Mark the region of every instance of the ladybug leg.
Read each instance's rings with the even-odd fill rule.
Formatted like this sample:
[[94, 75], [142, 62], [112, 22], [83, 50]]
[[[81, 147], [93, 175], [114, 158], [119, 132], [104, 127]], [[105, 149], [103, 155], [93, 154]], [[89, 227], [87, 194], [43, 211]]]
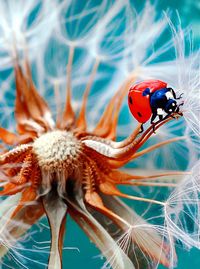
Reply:
[[151, 118], [151, 124], [154, 124], [154, 122], [153, 122], [157, 115], [157, 111], [153, 111], [153, 114]]
[[143, 125], [142, 123], [139, 133], [142, 133], [144, 130]]
[[155, 129], [155, 123], [152, 123], [153, 129], [154, 134], [156, 134]]
[[159, 116], [159, 120], [162, 121], [163, 119], [163, 115], [157, 115]]
[[151, 123], [153, 126], [153, 131], [155, 134], [155, 123], [153, 122], [154, 120], [157, 116], [157, 111], [153, 111], [153, 114], [151, 118]]
[[179, 113], [180, 107], [181, 106], [177, 106], [176, 111], [174, 112]]

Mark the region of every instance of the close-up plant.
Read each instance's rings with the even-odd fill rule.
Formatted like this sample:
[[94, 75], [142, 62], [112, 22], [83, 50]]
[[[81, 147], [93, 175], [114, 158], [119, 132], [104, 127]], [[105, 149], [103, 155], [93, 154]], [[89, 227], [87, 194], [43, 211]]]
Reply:
[[[199, 233], [200, 225], [200, 175], [199, 148], [200, 128], [199, 124], [200, 112], [200, 101], [199, 52], [196, 38], [187, 20], [182, 24], [182, 18], [177, 11], [161, 8], [149, 1], [143, 1], [139, 4], [129, 1], [114, 1], [102, 0], [96, 1], [60, 0], [30, 1], [0, 0], [0, 186], [0, 268], [80, 268], [84, 267], [96, 269], [101, 268], [125, 269], [176, 268], [198, 268], [200, 261], [199, 257], [200, 241]], [[195, 257], [190, 261], [187, 265], [187, 257]]]

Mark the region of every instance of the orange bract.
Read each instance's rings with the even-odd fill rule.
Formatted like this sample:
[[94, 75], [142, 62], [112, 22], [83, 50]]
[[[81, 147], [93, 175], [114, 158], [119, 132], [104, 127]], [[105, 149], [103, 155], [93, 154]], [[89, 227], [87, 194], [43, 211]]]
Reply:
[[[81, 222], [84, 220], [91, 229], [96, 229], [96, 233], [101, 237], [100, 231], [95, 228], [77, 205], [82, 200], [84, 205], [90, 207], [111, 219], [124, 233], [133, 226], [128, 219], [122, 217], [115, 211], [107, 207], [105, 195], [109, 197], [118, 196], [163, 205], [163, 202], [127, 195], [118, 190], [117, 185], [121, 184], [134, 185], [142, 184], [147, 177], [131, 175], [116, 169], [121, 167], [133, 159], [163, 145], [163, 143], [158, 144], [143, 151], [137, 152], [141, 147], [154, 132], [151, 126], [140, 136], [140, 124], [127, 139], [120, 142], [115, 142], [117, 121], [122, 101], [133, 80], [129, 78], [120, 88], [111, 100], [93, 132], [88, 132], [85, 113], [88, 94], [98, 66], [98, 62], [96, 62], [84, 96], [80, 114], [76, 117], [71, 104], [71, 91], [70, 76], [73, 57], [73, 50], [71, 50], [67, 70], [68, 74], [66, 106], [62, 115], [54, 123], [49, 107], [37, 91], [32, 80], [30, 68], [27, 61], [25, 71], [16, 63], [15, 67], [16, 89], [16, 96], [15, 115], [18, 134], [12, 133], [0, 127], [0, 139], [5, 143], [13, 146], [12, 150], [0, 154], [0, 163], [2, 172], [5, 176], [2, 180], [3, 186], [0, 195], [13, 195], [17, 193], [22, 193], [17, 206], [13, 211], [7, 224], [9, 226], [9, 222], [15, 220], [32, 225], [42, 216], [46, 213], [50, 225], [52, 237], [52, 249], [48, 267], [61, 268], [62, 258], [62, 245], [65, 227], [65, 217], [68, 212], [85, 230], [85, 225]], [[144, 235], [136, 232], [132, 239], [139, 248], [153, 260], [169, 266], [168, 254], [170, 249], [162, 240], [161, 236], [154, 231], [144, 231]], [[10, 227], [9, 232], [17, 238], [21, 236], [24, 231], [15, 232], [15, 227]], [[155, 123], [155, 130], [171, 119], [167, 117], [166, 121]], [[165, 141], [164, 145], [185, 138], [181, 137]], [[139, 223], [146, 223], [143, 219], [137, 216]], [[153, 177], [161, 177], [165, 174], [150, 176]], [[86, 231], [94, 241], [93, 235]], [[96, 244], [101, 250], [101, 245]], [[6, 164], [13, 164], [7, 167]], [[78, 216], [82, 217], [81, 221]]]

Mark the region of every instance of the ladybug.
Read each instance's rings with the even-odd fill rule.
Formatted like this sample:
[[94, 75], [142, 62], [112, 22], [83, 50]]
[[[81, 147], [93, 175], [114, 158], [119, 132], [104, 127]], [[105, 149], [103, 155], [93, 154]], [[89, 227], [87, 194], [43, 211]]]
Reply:
[[158, 116], [160, 121], [169, 116], [173, 116], [171, 114], [175, 112], [178, 113], [179, 111], [179, 107], [183, 104], [178, 105], [176, 101], [177, 100], [182, 98], [182, 94], [177, 98], [175, 91], [171, 88], [167, 87], [167, 83], [159, 80], [148, 80], [139, 83], [131, 87], [129, 91], [128, 98], [128, 102], [129, 108], [131, 112], [134, 117], [138, 122], [142, 123], [141, 128], [143, 132], [143, 124], [151, 118], [151, 124], [154, 124], [154, 119]]

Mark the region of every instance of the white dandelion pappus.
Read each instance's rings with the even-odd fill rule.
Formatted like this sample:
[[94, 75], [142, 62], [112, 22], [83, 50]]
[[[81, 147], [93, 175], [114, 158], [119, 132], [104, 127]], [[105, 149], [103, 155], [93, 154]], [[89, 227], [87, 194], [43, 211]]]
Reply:
[[40, 0], [32, 1], [25, 1], [21, 0], [17, 1], [11, 0], [10, 1], [2, 0], [0, 4], [1, 5], [0, 12], [0, 46], [1, 68], [8, 68], [12, 67], [13, 61], [17, 55], [16, 54], [16, 50], [18, 54], [22, 53], [26, 53], [26, 49], [27, 47], [30, 53], [30, 58], [34, 58], [37, 54], [40, 46], [48, 39], [50, 34], [54, 28], [56, 23], [56, 19], [58, 14], [59, 8], [58, 3], [47, 0], [42, 2]]
[[[176, 57], [176, 62], [177, 76], [173, 79], [172, 86], [174, 85], [178, 93], [183, 93], [184, 101], [183, 107], [184, 117], [189, 128], [199, 137], [200, 135], [200, 126], [199, 122], [200, 116], [200, 67], [199, 57], [200, 57], [199, 51], [193, 52], [192, 34], [190, 30], [186, 36], [181, 28], [180, 21], [177, 27], [174, 26], [169, 19], [168, 19], [173, 35], [173, 40], [175, 49]], [[189, 48], [189, 57], [185, 56]]]
[[172, 192], [166, 202], [165, 210], [165, 222], [166, 228], [168, 232], [174, 234], [174, 237], [179, 241], [186, 247], [189, 249], [192, 247], [200, 248], [200, 239], [199, 234], [200, 230], [200, 217], [199, 219], [200, 209], [199, 207], [200, 205], [199, 201], [200, 197], [200, 163], [198, 160], [191, 170], [191, 174], [186, 176], [176, 189]]

